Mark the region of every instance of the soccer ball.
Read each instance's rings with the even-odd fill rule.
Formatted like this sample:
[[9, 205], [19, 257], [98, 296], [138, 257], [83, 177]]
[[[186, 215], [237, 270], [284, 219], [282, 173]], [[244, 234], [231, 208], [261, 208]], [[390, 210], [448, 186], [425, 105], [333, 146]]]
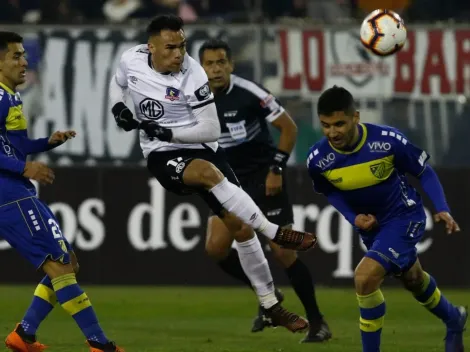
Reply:
[[378, 9], [369, 14], [364, 20], [361, 26], [360, 35], [362, 44], [373, 53], [380, 56], [389, 56], [399, 51], [404, 46], [407, 36], [407, 30], [401, 17], [396, 13], [390, 10]]

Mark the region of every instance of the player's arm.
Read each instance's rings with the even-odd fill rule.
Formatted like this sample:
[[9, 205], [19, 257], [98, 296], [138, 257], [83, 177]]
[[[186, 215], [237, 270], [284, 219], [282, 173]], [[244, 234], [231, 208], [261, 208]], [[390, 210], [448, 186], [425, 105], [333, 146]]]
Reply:
[[24, 138], [22, 142], [22, 148], [25, 154], [35, 154], [48, 151], [57, 147], [61, 145], [70, 139], [76, 137], [76, 132], [72, 130], [66, 131], [57, 131], [53, 133], [50, 137], [41, 138], [37, 139], [30, 139], [27, 137]]
[[261, 87], [259, 87], [259, 91], [257, 93], [259, 100], [260, 118], [263, 118], [278, 130], [280, 131], [280, 136], [277, 151], [274, 156], [273, 164], [282, 168], [284, 168], [295, 145], [297, 137], [297, 126], [288, 113], [284, 109], [279, 101], [268, 91]]
[[347, 203], [339, 192], [326, 180], [324, 176], [319, 173], [316, 169], [314, 165], [308, 164], [308, 168], [309, 174], [313, 184], [314, 191], [327, 197], [328, 202], [339, 212], [342, 214], [351, 225], [355, 226], [355, 221], [357, 214], [353, 210]]
[[127, 66], [126, 61], [131, 52], [127, 51], [121, 55], [122, 56], [115, 73], [111, 78], [108, 91], [110, 104], [112, 113], [118, 126], [126, 131], [130, 131], [138, 128], [139, 122], [133, 118], [133, 114], [125, 104], [128, 86], [127, 75]]
[[407, 173], [413, 176], [419, 180], [424, 191], [432, 202], [437, 213], [434, 217], [436, 221], [442, 220], [446, 222], [448, 233], [460, 230], [457, 224], [450, 215], [450, 209], [448, 205], [442, 185], [434, 169], [427, 163], [430, 157], [425, 151], [409, 142], [403, 135], [400, 134], [400, 141], [395, 141], [395, 164], [398, 170], [403, 173]]
[[[7, 144], [7, 140], [2, 133], [0, 136], [0, 148], [2, 149], [0, 152], [0, 170], [5, 171], [11, 172], [15, 174], [22, 175], [26, 166], [26, 162], [19, 160], [12, 154], [11, 147]], [[6, 94], [3, 94], [3, 100], [0, 96], [0, 124], [3, 126], [8, 115], [9, 107], [6, 100]]]

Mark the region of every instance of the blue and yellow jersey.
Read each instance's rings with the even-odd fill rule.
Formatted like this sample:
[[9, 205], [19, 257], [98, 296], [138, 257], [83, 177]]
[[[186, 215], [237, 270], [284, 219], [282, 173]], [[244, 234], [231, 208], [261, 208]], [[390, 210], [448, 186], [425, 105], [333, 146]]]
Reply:
[[370, 124], [359, 124], [360, 140], [354, 149], [348, 152], [336, 150], [325, 137], [310, 148], [307, 161], [308, 170], [313, 182], [315, 191], [329, 196], [331, 194], [339, 195], [355, 214], [371, 214], [376, 216], [379, 223], [383, 223], [400, 215], [417, 211], [423, 211], [422, 201], [418, 192], [409, 184], [405, 174], [419, 177], [425, 169], [429, 157], [427, 153], [414, 145], [401, 133], [393, 127]]
[[22, 102], [19, 93], [13, 91], [0, 82], [0, 206], [27, 197], [36, 196], [36, 190], [32, 183], [26, 178], [22, 176], [26, 161], [27, 155], [49, 150], [48, 138], [43, 138], [35, 140], [28, 139], [26, 120], [22, 108]]

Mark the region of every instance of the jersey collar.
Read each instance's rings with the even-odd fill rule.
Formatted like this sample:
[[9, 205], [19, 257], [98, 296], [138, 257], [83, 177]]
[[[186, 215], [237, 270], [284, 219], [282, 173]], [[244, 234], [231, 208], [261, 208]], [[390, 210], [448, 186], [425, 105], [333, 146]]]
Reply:
[[234, 76], [232, 73], [230, 76], [230, 82], [228, 87], [226, 91], [225, 92], [226, 96], [227, 95], [232, 91], [234, 84], [233, 85]]
[[2, 88], [10, 94], [14, 95], [16, 94], [12, 89], [8, 87], [4, 84], [1, 81], [0, 83], [0, 87]]
[[363, 124], [359, 124], [359, 125], [362, 129], [362, 137], [361, 139], [355, 148], [351, 151], [344, 151], [337, 149], [328, 141], [329, 144], [332, 149], [336, 152], [340, 154], [350, 154], [354, 153], [358, 151], [362, 148], [366, 141], [367, 137], [367, 127]]

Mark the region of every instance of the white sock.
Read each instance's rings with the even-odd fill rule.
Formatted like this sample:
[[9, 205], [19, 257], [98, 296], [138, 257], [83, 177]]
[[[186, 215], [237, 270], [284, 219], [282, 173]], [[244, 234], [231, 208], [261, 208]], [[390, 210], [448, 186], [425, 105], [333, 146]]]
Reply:
[[246, 224], [250, 226], [255, 230], [261, 233], [270, 239], [274, 239], [278, 230], [279, 226], [268, 221], [267, 219], [259, 208], [247, 193], [241, 188], [229, 182], [227, 178], [220, 182], [220, 183], [213, 187], [210, 191], [227, 211], [231, 212]]
[[257, 295], [261, 305], [263, 308], [268, 309], [275, 305], [278, 301], [274, 292], [275, 290], [272, 275], [267, 261], [261, 246], [261, 243], [256, 235], [251, 239], [244, 242], [236, 242], [236, 248], [238, 252], [241, 265], [245, 273], [249, 279]]

